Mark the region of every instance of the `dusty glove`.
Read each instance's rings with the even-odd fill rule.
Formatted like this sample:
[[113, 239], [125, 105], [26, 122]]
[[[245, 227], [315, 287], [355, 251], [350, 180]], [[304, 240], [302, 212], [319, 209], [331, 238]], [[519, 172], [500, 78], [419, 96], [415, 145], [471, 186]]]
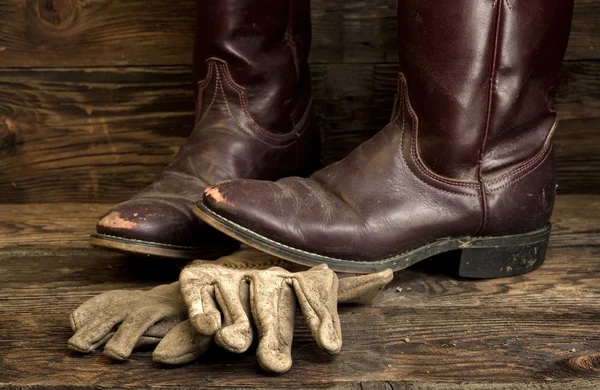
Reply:
[[[157, 345], [153, 353], [153, 360], [160, 363], [174, 365], [189, 363], [207, 352], [214, 337], [199, 334], [187, 318], [187, 310], [179, 290], [179, 282], [168, 285], [163, 285], [149, 291], [118, 290], [106, 292], [87, 301], [74, 311], [70, 318], [72, 327], [75, 334], [69, 341], [69, 348], [85, 353], [93, 351], [106, 344], [105, 354], [113, 359], [124, 360], [129, 356], [134, 348]], [[338, 299], [340, 303], [365, 303], [373, 299], [377, 294], [392, 278], [390, 270], [376, 274], [344, 278], [339, 281]], [[221, 263], [241, 269], [263, 269], [276, 265], [295, 266], [256, 251], [246, 250], [220, 260]], [[250, 311], [249, 294], [244, 294], [242, 298], [245, 310]], [[223, 321], [224, 328], [231, 324], [231, 317], [225, 317]], [[122, 324], [115, 333], [114, 328]], [[247, 284], [243, 291], [248, 292]]]
[[257, 361], [266, 370], [280, 373], [285, 372], [291, 367], [291, 346], [293, 337], [297, 298], [309, 329], [320, 347], [332, 354], [338, 353], [342, 345], [341, 329], [337, 310], [338, 292], [345, 301], [364, 302], [374, 297], [378, 291], [393, 278], [392, 271], [385, 271], [378, 274], [343, 279], [340, 283], [336, 274], [325, 265], [294, 273], [280, 267], [292, 265], [263, 253], [247, 249], [212, 262], [198, 260], [188, 265], [180, 275], [181, 291], [189, 310], [190, 320], [198, 332], [206, 336], [215, 336], [216, 343], [227, 350], [239, 353], [246, 351], [252, 343], [253, 332], [251, 316], [258, 331], [259, 343], [257, 353]]
[[[168, 334], [167, 344], [159, 345], [154, 352], [157, 362], [166, 359], [173, 363], [187, 353], [186, 359], [194, 359], [208, 349], [213, 338], [203, 336], [189, 332], [193, 328], [187, 319], [187, 309], [179, 291], [179, 282], [160, 286], [148, 291], [130, 290], [116, 290], [103, 293], [85, 302], [71, 314], [70, 321], [74, 334], [68, 342], [69, 348], [79, 352], [88, 353], [105, 345], [104, 354], [116, 360], [126, 360], [135, 348], [156, 345]], [[183, 342], [192, 352], [178, 347], [177, 356], [171, 356], [172, 346], [178, 340]]]

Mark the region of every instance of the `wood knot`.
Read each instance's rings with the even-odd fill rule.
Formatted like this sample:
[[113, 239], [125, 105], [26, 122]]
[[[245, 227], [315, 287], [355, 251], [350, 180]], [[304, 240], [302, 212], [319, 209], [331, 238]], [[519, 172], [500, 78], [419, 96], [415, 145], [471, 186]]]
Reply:
[[600, 374], [600, 354], [594, 354], [590, 355], [583, 355], [572, 357], [562, 362], [568, 369], [579, 372], [593, 373]]
[[74, 7], [73, 0], [37, 0], [37, 12], [40, 18], [52, 26], [58, 27], [66, 24], [71, 20], [74, 13]]
[[17, 144], [18, 129], [16, 123], [10, 118], [2, 116], [0, 119], [0, 155], [5, 155], [14, 152], [16, 148]]

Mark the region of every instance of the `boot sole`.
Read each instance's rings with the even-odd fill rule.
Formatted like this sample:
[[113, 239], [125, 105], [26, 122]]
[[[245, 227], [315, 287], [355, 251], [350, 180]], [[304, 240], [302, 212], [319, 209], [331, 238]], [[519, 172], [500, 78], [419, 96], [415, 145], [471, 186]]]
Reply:
[[221, 247], [190, 247], [144, 241], [142, 240], [130, 239], [101, 234], [94, 234], [90, 236], [89, 243], [93, 246], [107, 249], [130, 255], [160, 258], [192, 260], [198, 259], [211, 260], [230, 254], [233, 250], [231, 248], [227, 249]]
[[285, 245], [258, 234], [215, 213], [200, 202], [194, 206], [194, 213], [203, 221], [214, 228], [248, 245], [274, 256], [310, 267], [326, 263], [330, 269], [338, 272], [367, 273], [378, 272], [388, 269], [399, 271], [421, 261], [442, 253], [461, 250], [456, 272], [462, 277], [471, 278], [494, 278], [512, 276], [527, 273], [539, 267], [544, 261], [551, 229], [550, 224], [539, 230], [521, 234], [500, 236], [443, 238], [407, 252], [376, 261], [364, 261], [335, 258], [312, 253]]

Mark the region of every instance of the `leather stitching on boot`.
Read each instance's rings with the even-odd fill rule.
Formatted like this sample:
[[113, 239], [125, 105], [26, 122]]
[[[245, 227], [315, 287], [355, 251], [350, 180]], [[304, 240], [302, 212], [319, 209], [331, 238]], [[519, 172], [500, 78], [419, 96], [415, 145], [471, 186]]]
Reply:
[[497, 191], [508, 186], [512, 184], [520, 181], [530, 174], [532, 173], [547, 160], [548, 156], [550, 156], [550, 152], [553, 148], [551, 146], [547, 151], [543, 159], [535, 166], [530, 170], [521, 176], [507, 182], [500, 186], [490, 189], [486, 189], [486, 193], [489, 193]]
[[547, 137], [541, 150], [533, 157], [528, 161], [527, 161], [519, 167], [509, 172], [497, 177], [491, 179], [486, 182], [488, 184], [495, 184], [518, 174], [523, 171], [528, 169], [530, 166], [534, 165], [541, 159], [545, 157], [548, 150], [552, 148], [552, 144], [551, 140], [554, 134], [558, 124], [558, 120], [556, 120], [552, 128]]
[[[212, 63], [208, 63], [208, 70], [206, 76], [203, 80], [198, 81], [198, 103], [196, 106], [196, 123], [201, 120], [202, 112], [202, 105], [204, 101], [204, 90], [209, 83], [212, 79], [213, 73], [213, 67]], [[210, 110], [211, 104], [206, 111], [207, 112]], [[214, 101], [214, 94], [213, 96], [213, 103]]]
[[[391, 125], [396, 122], [397, 123], [399, 118], [402, 117], [401, 132], [401, 137], [400, 135], [403, 144], [404, 140], [404, 134], [406, 122], [405, 117], [405, 110], [407, 105], [410, 110], [410, 104], [406, 101], [407, 97], [405, 79], [403, 74], [399, 74], [399, 83], [398, 90], [399, 107], [397, 115], [382, 131], [384, 131]], [[402, 158], [404, 165], [408, 172], [417, 180], [425, 185], [438, 191], [453, 195], [473, 197], [479, 197], [479, 194], [468, 194], [456, 192], [449, 191], [442, 189], [436, 187], [426, 182], [418, 177], [409, 167], [403, 152], [401, 150], [400, 154]], [[402, 89], [400, 89], [400, 83], [402, 83]]]
[[[303, 123], [299, 130], [294, 129], [290, 132], [283, 134], [274, 133], [264, 128], [257, 123], [252, 116], [249, 110], [245, 92], [245, 88], [236, 83], [231, 76], [227, 64], [223, 63], [220, 68], [229, 86], [231, 86], [238, 93], [241, 106], [247, 119], [258, 132], [266, 137], [275, 139], [286, 140], [290, 139], [292, 135], [295, 136], [302, 133], [304, 127], [305, 129], [310, 121]], [[309, 108], [308, 106], [307, 113]]]
[[[474, 189], [480, 187], [479, 183], [455, 181], [447, 178], [442, 177], [429, 170], [429, 169], [422, 161], [418, 153], [417, 145], [418, 135], [418, 118], [411, 105], [408, 90], [407, 82], [403, 74], [400, 74], [398, 85], [398, 94], [401, 95], [401, 102], [402, 110], [405, 110], [405, 104], [408, 108], [407, 110], [413, 121], [411, 145], [411, 156], [422, 173], [434, 180], [450, 186], [465, 188], [470, 189]], [[475, 196], [471, 194], [470, 196]]]
[[240, 130], [249, 135], [256, 140], [268, 146], [275, 148], [287, 148], [295, 143], [295, 139], [290, 143], [283, 145], [275, 145], [267, 142], [259, 138], [251, 132], [247, 131], [239, 122], [234, 116], [228, 101], [222, 82], [220, 75], [220, 71], [217, 69], [217, 83], [220, 90], [229, 115], [234, 122]]

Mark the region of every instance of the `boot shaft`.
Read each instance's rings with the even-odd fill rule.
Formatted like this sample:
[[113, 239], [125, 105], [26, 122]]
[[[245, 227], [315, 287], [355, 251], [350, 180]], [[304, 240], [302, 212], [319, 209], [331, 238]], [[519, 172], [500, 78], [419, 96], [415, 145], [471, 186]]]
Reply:
[[419, 119], [418, 152], [425, 165], [438, 175], [457, 180], [476, 182], [505, 173], [539, 153], [544, 147], [555, 124], [556, 116], [553, 106], [560, 65], [567, 45], [574, 0], [527, 0], [436, 1], [398, 0], [399, 50], [400, 70], [407, 79], [411, 103]]
[[244, 89], [249, 113], [259, 125], [275, 133], [285, 133], [290, 131], [298, 117], [303, 115], [309, 105], [310, 97], [310, 77], [307, 62], [311, 39], [310, 0], [203, 0], [198, 2], [197, 9], [196, 34], [194, 50], [194, 74], [197, 82], [206, 78], [209, 72], [211, 59], [217, 59], [226, 64], [232, 80]]

